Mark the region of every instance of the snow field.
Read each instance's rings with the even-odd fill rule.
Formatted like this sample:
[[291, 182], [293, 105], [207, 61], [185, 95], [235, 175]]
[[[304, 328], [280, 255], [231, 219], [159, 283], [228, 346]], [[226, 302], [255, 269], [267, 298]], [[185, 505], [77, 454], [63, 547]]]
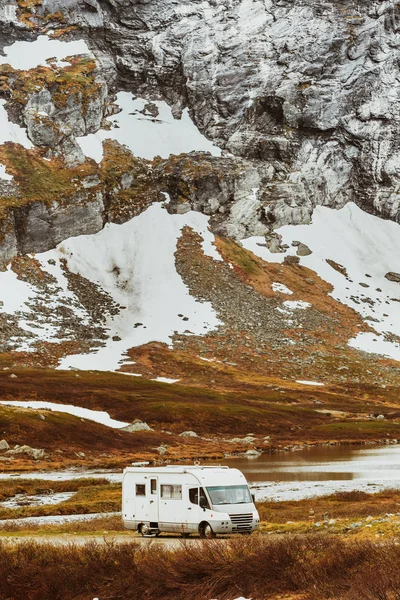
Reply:
[[[367, 214], [352, 202], [339, 210], [318, 206], [314, 211], [311, 225], [285, 226], [277, 230], [285, 244], [290, 246], [286, 253], [271, 253], [267, 248], [256, 244], [266, 242], [262, 237], [254, 237], [242, 240], [242, 245], [267, 262], [282, 263], [286, 255], [296, 255], [296, 247], [291, 246], [293, 241], [299, 240], [307, 245], [312, 252], [310, 256], [300, 257], [300, 263], [316, 272], [319, 276], [333, 286], [331, 296], [359, 313], [377, 333], [361, 333], [349, 341], [350, 346], [368, 352], [382, 354], [400, 361], [400, 345], [397, 341], [384, 338], [386, 333], [400, 336], [400, 284], [386, 279], [385, 275], [389, 272], [399, 272], [398, 257], [400, 253], [400, 228], [399, 224]], [[347, 277], [328, 264], [327, 260], [333, 261], [346, 269]]]
[[190, 296], [188, 289], [177, 272], [175, 265], [175, 252], [182, 228], [188, 225], [203, 237], [203, 253], [214, 258], [217, 252], [212, 244], [213, 236], [207, 229], [208, 217], [192, 211], [183, 215], [171, 215], [159, 204], [155, 204], [137, 217], [122, 225], [109, 224], [98, 234], [70, 239], [59, 246], [58, 250], [67, 260], [69, 269], [97, 284], [112, 297], [115, 302], [124, 307], [119, 314], [109, 319], [108, 324], [110, 338], [118, 336], [122, 341], [109, 341], [106, 347], [101, 349], [95, 354], [70, 356], [61, 361], [60, 368], [74, 368], [108, 370], [116, 370], [120, 364], [122, 357], [129, 348], [155, 341], [171, 344], [171, 339], [175, 332], [201, 335], [216, 328], [219, 322], [210, 303], [198, 301]]
[[[35, 256], [43, 270], [55, 278], [51, 298], [46, 304], [55, 312], [42, 320], [32, 320], [34, 302], [43, 301], [40, 290], [29, 284], [18, 279], [16, 274], [9, 269], [0, 273], [0, 312], [17, 315], [19, 327], [34, 334], [34, 338], [28, 338], [22, 343], [12, 339], [17, 345], [17, 350], [34, 351], [33, 344], [38, 341], [60, 341], [56, 310], [61, 305], [70, 307], [85, 326], [90, 324], [91, 318], [74, 293], [68, 289], [68, 281], [60, 262], [66, 260], [69, 270], [100, 286], [121, 308], [118, 314], [107, 318], [106, 326], [109, 337], [104, 348], [90, 354], [69, 356], [61, 360], [60, 368], [115, 370], [120, 366], [128, 349], [154, 341], [171, 344], [173, 333], [203, 335], [219, 326], [219, 322], [210, 302], [201, 302], [192, 297], [176, 270], [175, 253], [183, 227], [189, 226], [203, 238], [202, 247], [205, 254], [216, 260], [222, 260], [213, 244], [214, 236], [208, 230], [208, 217], [192, 211], [183, 215], [170, 215], [161, 204], [154, 204], [142, 214], [123, 225], [109, 224], [96, 235], [76, 237], [65, 241], [56, 249]], [[160, 378], [159, 381], [175, 384], [175, 380]]]

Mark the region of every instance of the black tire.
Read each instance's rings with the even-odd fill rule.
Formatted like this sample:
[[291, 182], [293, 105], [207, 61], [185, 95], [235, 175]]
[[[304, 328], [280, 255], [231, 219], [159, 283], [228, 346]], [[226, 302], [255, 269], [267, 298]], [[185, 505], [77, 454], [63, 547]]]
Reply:
[[213, 530], [211, 526], [208, 522], [205, 522], [200, 524], [199, 531], [200, 537], [203, 539], [212, 539], [216, 537], [216, 535]]
[[151, 538], [156, 536], [157, 534], [158, 533], [154, 530], [151, 530], [146, 524], [142, 524], [139, 529], [139, 531], [142, 536], [142, 537]]

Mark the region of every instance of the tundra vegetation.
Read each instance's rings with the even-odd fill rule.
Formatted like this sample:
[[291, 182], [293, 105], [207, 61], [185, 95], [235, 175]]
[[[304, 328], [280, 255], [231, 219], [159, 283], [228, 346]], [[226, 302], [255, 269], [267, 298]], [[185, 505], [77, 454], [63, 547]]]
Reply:
[[111, 541], [104, 543], [90, 542], [82, 546], [72, 544], [65, 546], [44, 544], [28, 541], [17, 544], [0, 541], [0, 562], [1, 598], [12, 600], [91, 600], [95, 597], [134, 600], [191, 600], [195, 598], [216, 598], [223, 600], [236, 598], [240, 595], [253, 599], [322, 600], [335, 597], [344, 600], [377, 600], [397, 598], [400, 592], [400, 547], [394, 540], [378, 544], [368, 540], [343, 540], [339, 537], [299, 536], [265, 537], [235, 537], [227, 542], [208, 540], [196, 543], [184, 541], [174, 549], [151, 543], [144, 545], [134, 542], [116, 544]]

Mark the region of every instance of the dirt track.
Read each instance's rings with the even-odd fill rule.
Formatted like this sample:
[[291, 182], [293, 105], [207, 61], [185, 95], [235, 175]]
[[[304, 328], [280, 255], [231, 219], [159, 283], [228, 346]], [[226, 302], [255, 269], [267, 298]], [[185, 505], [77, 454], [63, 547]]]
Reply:
[[[173, 548], [177, 548], [186, 544], [202, 543], [205, 541], [197, 537], [185, 539], [178, 536], [167, 535], [158, 537], [146, 538], [139, 535], [114, 534], [94, 535], [64, 534], [54, 535], [17, 535], [1, 536], [0, 540], [5, 540], [11, 543], [23, 543], [29, 541], [33, 541], [39, 543], [45, 543], [57, 545], [66, 545], [71, 544], [82, 545], [89, 542], [106, 543], [118, 543], [116, 544], [136, 542], [143, 544], [161, 544]], [[222, 541], [229, 539], [228, 537], [220, 537], [219, 540]]]

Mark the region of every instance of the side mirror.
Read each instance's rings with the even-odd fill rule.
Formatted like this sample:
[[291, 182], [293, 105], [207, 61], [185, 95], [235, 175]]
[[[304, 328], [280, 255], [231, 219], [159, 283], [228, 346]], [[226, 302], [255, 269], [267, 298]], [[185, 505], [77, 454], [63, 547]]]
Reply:
[[251, 494], [251, 497], [254, 504], [255, 504], [255, 495], [253, 494]]

